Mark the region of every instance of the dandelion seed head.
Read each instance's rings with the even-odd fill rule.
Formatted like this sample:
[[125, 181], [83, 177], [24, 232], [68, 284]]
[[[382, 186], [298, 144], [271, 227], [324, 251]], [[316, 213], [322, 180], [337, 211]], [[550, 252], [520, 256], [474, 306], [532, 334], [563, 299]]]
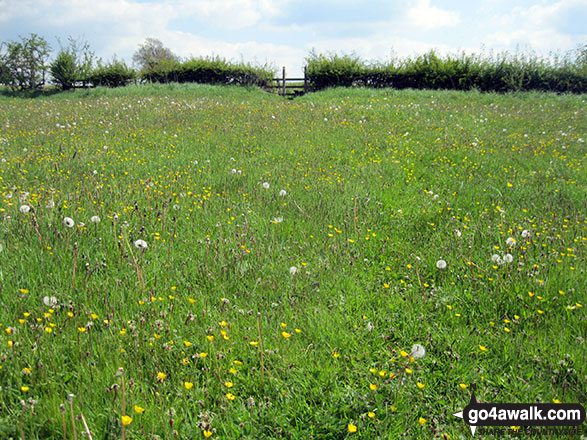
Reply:
[[414, 344], [412, 347], [411, 351], [410, 356], [416, 359], [425, 357], [426, 352], [425, 348], [423, 345], [419, 344]]
[[64, 225], [67, 227], [72, 228], [75, 224], [74, 220], [73, 219], [69, 217], [65, 217], [63, 220]]
[[90, 221], [95, 224], [101, 223], [100, 222], [101, 220], [99, 216], [95, 215], [91, 217]]
[[293, 267], [290, 267], [289, 271], [292, 276], [295, 276], [297, 274], [298, 270], [299, 269], [295, 266], [291, 266]]
[[264, 182], [262, 185], [264, 189], [269, 189], [270, 185], [268, 182]]
[[436, 266], [439, 270], [445, 269], [447, 266], [447, 262], [445, 260], [441, 259], [437, 261]]
[[512, 263], [513, 261], [513, 257], [512, 255], [508, 253], [509, 254], [504, 255], [503, 260], [507, 263]]
[[516, 241], [513, 237], [509, 237], [506, 241], [506, 243], [508, 246], [509, 247], [514, 247], [516, 245]]
[[29, 210], [31, 209], [29, 205], [24, 204], [20, 206], [19, 211], [24, 214], [25, 214], [31, 211]]
[[284, 190], [282, 189], [279, 194], [282, 197], [286, 196], [287, 194], [286, 190]]
[[148, 248], [148, 244], [143, 240], [141, 239], [139, 239], [134, 242], [135, 247], [139, 249], [144, 249]]

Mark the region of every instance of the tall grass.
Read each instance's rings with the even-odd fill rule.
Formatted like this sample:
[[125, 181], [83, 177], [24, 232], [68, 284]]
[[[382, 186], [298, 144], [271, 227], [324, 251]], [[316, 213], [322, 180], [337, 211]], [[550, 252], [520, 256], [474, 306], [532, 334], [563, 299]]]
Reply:
[[469, 428], [452, 414], [469, 404], [472, 384], [477, 384], [476, 396], [484, 402], [577, 402], [587, 394], [585, 351], [587, 224], [587, 179], [584, 171], [587, 124], [585, 96], [536, 93], [493, 93], [352, 88], [330, 89], [289, 101], [253, 88], [155, 84], [146, 86], [71, 92], [37, 99], [2, 98], [0, 116], [0, 439], [67, 440], [86, 438], [86, 423], [94, 439], [370, 439], [470, 439]]

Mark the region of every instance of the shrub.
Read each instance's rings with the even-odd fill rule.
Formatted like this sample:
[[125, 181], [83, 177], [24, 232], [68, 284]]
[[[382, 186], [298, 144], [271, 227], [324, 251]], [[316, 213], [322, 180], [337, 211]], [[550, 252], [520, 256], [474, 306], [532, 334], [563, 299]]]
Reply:
[[56, 58], [50, 66], [50, 72], [55, 82], [59, 85], [62, 90], [67, 90], [73, 87], [77, 79], [78, 73], [75, 54], [65, 50], [61, 50], [58, 54]]
[[310, 84], [312, 89], [317, 90], [329, 87], [340, 86], [350, 87], [359, 81], [363, 81], [362, 77], [365, 69], [363, 63], [359, 57], [355, 55], [338, 55], [331, 53], [327, 55], [319, 55], [312, 51], [306, 61], [306, 75]]
[[391, 60], [388, 64], [367, 64], [355, 56], [330, 54], [326, 55], [317, 55], [314, 51], [308, 56], [306, 70], [311, 89], [317, 90], [329, 87], [341, 86], [392, 87], [398, 89], [410, 88], [421, 89], [444, 89], [493, 91], [498, 92], [526, 91], [533, 90], [563, 93], [587, 93], [587, 49], [582, 48], [574, 58], [571, 53], [562, 59], [546, 60], [532, 55], [503, 53], [491, 58], [462, 54], [455, 56], [440, 57], [433, 50], [417, 57]]
[[94, 86], [119, 87], [127, 85], [136, 80], [136, 74], [134, 70], [126, 65], [124, 61], [114, 59], [105, 65], [99, 63], [97, 68], [92, 73], [89, 78]]
[[253, 85], [261, 87], [268, 85], [274, 74], [274, 70], [267, 67], [254, 67], [248, 64], [233, 64], [220, 57], [210, 57], [206, 58], [193, 58], [181, 63], [177, 61], [169, 60], [160, 62], [150, 71], [141, 73], [141, 78], [146, 81], [166, 83], [173, 82], [183, 83], [188, 82], [211, 84], [240, 85]]

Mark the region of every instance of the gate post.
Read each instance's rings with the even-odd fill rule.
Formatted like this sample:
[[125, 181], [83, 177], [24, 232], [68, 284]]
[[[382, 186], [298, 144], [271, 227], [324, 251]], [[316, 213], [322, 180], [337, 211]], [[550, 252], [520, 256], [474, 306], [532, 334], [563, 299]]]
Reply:
[[285, 66], [283, 66], [282, 73], [282, 88], [283, 86], [282, 92], [282, 96], [285, 97], [286, 95], [286, 73]]

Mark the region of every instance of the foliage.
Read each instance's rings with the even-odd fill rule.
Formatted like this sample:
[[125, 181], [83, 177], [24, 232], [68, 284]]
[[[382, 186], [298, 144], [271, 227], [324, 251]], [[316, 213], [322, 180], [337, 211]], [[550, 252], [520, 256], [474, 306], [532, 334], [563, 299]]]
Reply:
[[1, 69], [0, 76], [3, 83], [12, 89], [29, 90], [38, 88], [45, 84], [45, 75], [48, 68], [46, 63], [49, 55], [50, 47], [46, 40], [36, 34], [30, 34], [29, 37], [21, 37], [20, 41], [12, 41], [5, 44], [6, 48], [6, 53], [1, 55], [0, 60]]
[[141, 44], [133, 56], [133, 61], [139, 68], [143, 72], [151, 72], [162, 65], [179, 61], [178, 57], [168, 48], [164, 47], [162, 42], [160, 40], [153, 38], [147, 38], [144, 43]]
[[[354, 88], [333, 88], [290, 101], [250, 88], [175, 83], [81, 90], [34, 100], [1, 97], [0, 174], [2, 178], [0, 228], [0, 438], [73, 440], [85, 437], [84, 420], [96, 439], [132, 439], [375, 439], [471, 439], [465, 423], [451, 415], [470, 403], [472, 383], [483, 402], [580, 402], [587, 393], [585, 351], [587, 224], [587, 177], [584, 171], [587, 118], [584, 96], [537, 93], [510, 94]], [[425, 346], [425, 357], [412, 356], [415, 343]]]
[[89, 81], [95, 86], [118, 87], [125, 86], [135, 81], [136, 77], [135, 71], [131, 68], [127, 66], [125, 62], [114, 58], [113, 60], [105, 64], [98, 62], [98, 66], [93, 70], [89, 77]]
[[78, 77], [78, 71], [76, 63], [76, 57], [74, 53], [61, 49], [57, 56], [50, 66], [50, 71], [54, 81], [59, 85], [62, 90], [67, 90], [73, 87]]
[[76, 83], [80, 82], [85, 86], [89, 82], [93, 67], [94, 53], [90, 50], [87, 42], [74, 39], [69, 36], [69, 46], [61, 48], [55, 59], [51, 64], [50, 69], [54, 82], [59, 85], [62, 90], [67, 90], [73, 87]]
[[272, 79], [274, 74], [274, 70], [267, 67], [255, 67], [249, 64], [243, 63], [232, 63], [221, 57], [207, 57], [205, 58], [193, 58], [181, 63], [175, 60], [170, 60], [159, 63], [154, 69], [148, 72], [142, 72], [141, 76], [145, 81], [165, 83], [174, 82], [182, 83], [191, 82], [209, 84], [242, 85], [266, 86]]
[[413, 58], [393, 59], [387, 64], [368, 64], [354, 56], [330, 54], [326, 55], [318, 55], [313, 51], [307, 59], [307, 69], [310, 85], [315, 90], [337, 86], [348, 86], [352, 85], [378, 88], [389, 87], [397, 88], [473, 90], [505, 92], [534, 90], [567, 93], [587, 93], [587, 73], [582, 56], [584, 50], [551, 60], [542, 59], [533, 55], [519, 54], [511, 55], [506, 52], [493, 57], [461, 54], [456, 56], [450, 55], [442, 58], [433, 51]]

